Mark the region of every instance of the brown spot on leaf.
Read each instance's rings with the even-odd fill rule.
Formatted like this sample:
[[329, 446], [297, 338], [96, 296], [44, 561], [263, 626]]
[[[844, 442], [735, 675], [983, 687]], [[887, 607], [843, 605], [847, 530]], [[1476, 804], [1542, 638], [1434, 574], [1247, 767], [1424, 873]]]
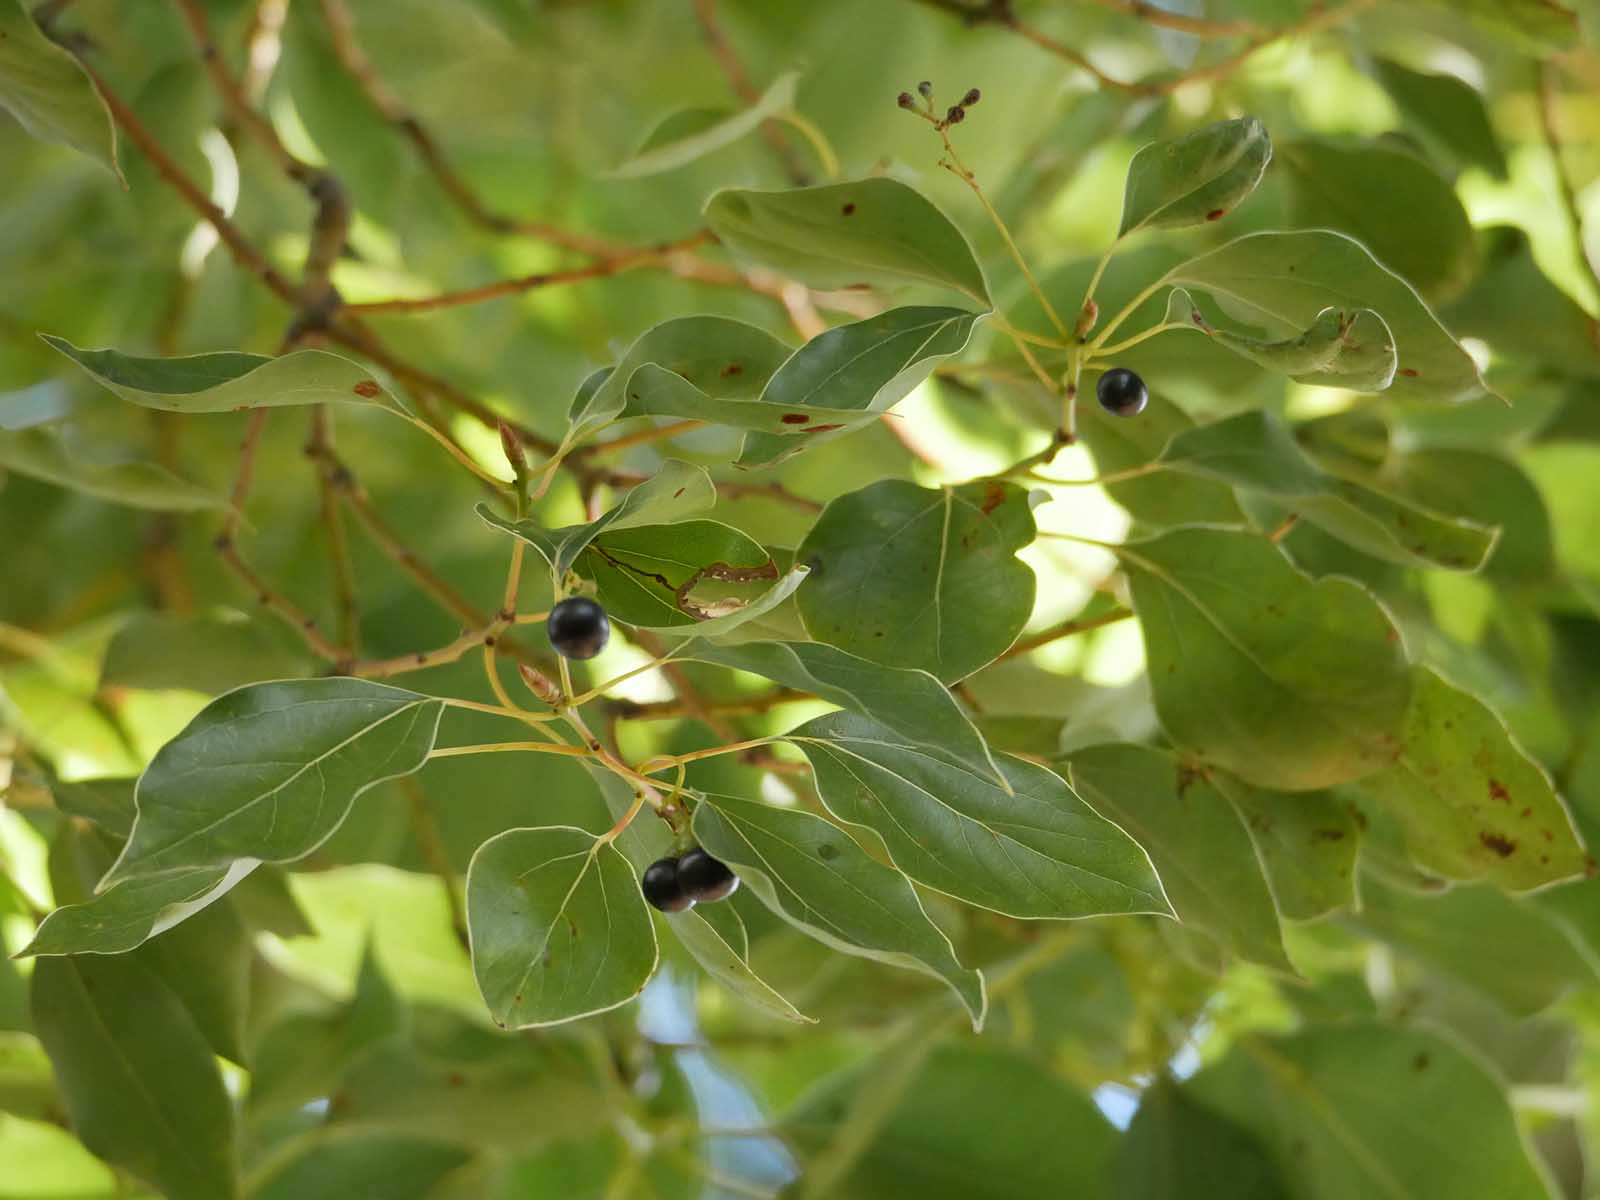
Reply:
[[720, 371], [720, 375], [724, 378], [736, 377], [742, 374], [744, 368], [742, 364], [735, 362], [727, 365]]
[[1419, 376], [1419, 372], [1413, 368], [1400, 368], [1397, 373], [1402, 376], [1410, 378], [1415, 378]]
[[1502, 858], [1508, 857], [1514, 853], [1517, 847], [1515, 842], [1498, 833], [1487, 831], [1479, 831], [1479, 841], [1483, 846]]
[[807, 424], [811, 418], [808, 415], [800, 413], [784, 413], [780, 419], [782, 423], [792, 425]]
[[447, 1075], [446, 1080], [448, 1086], [452, 1088], [458, 1088], [464, 1086], [466, 1082], [465, 1076], [461, 1073], [457, 1071], [452, 1071]]
[[1319, 828], [1312, 831], [1312, 840], [1318, 842], [1337, 842], [1343, 840], [1346, 831], [1336, 828]]
[[1419, 1052], [1414, 1058], [1412, 1062], [1412, 1066], [1414, 1070], [1419, 1072], [1425, 1070], [1430, 1064], [1431, 1060], [1429, 1055], [1425, 1052]]
[[380, 386], [376, 381], [368, 379], [358, 382], [352, 389], [355, 394], [367, 398], [377, 397], [381, 390]]
[[1216, 221], [1223, 217], [1227, 213], [1225, 209], [1219, 208], [1209, 211], [1206, 215], [1206, 221]]
[[847, 216], [853, 215], [856, 210], [856, 205], [852, 202], [848, 202], [843, 205], [841, 211], [842, 215]]
[[807, 434], [818, 434], [824, 432], [832, 431], [844, 428], [843, 423], [830, 423], [821, 425], [813, 426], [803, 432]]
[[672, 494], [674, 499], [681, 497], [684, 493], [686, 489], [681, 487]]
[[981, 504], [981, 510], [984, 515], [988, 515], [1004, 501], [1006, 493], [1004, 485], [996, 481], [991, 481], [986, 486], [983, 500]]
[[1510, 794], [1502, 782], [1491, 777], [1488, 781], [1488, 793], [1491, 799], [1504, 803], [1510, 803]]

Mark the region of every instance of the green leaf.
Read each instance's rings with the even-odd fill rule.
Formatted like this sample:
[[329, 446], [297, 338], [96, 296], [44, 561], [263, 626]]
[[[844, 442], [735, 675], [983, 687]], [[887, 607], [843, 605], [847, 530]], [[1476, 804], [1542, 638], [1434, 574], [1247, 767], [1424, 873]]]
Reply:
[[736, 646], [712, 647], [697, 645], [685, 650], [682, 657], [754, 673], [781, 685], [803, 691], [884, 725], [904, 744], [931, 749], [997, 780], [1003, 777], [980, 733], [943, 685], [927, 672], [882, 666], [825, 644], [801, 642], [755, 642]]
[[1566, 808], [1544, 769], [1517, 745], [1501, 718], [1478, 698], [1451, 685], [1428, 667], [1414, 669], [1411, 706], [1390, 768], [1361, 782], [1361, 789], [1385, 805], [1404, 830], [1408, 851], [1418, 865], [1452, 880], [1485, 880], [1511, 891], [1524, 891], [1585, 874], [1590, 863]]
[[1289, 1193], [1261, 1142], [1239, 1127], [1200, 1105], [1167, 1076], [1160, 1077], [1142, 1093], [1137, 1112], [1113, 1155], [1110, 1174], [1112, 1193], [1118, 1200], [1187, 1200], [1199, 1196], [1226, 1196], [1231, 1200], [1286, 1200]]
[[1329, 307], [1350, 310], [1370, 308], [1381, 315], [1391, 331], [1398, 354], [1398, 369], [1388, 394], [1398, 399], [1461, 402], [1487, 393], [1477, 367], [1407, 282], [1381, 264], [1356, 240], [1331, 230], [1250, 233], [1174, 268], [1163, 278], [1166, 283], [1191, 286], [1210, 294], [1227, 314], [1239, 320], [1288, 337], [1306, 329]]
[[797, 600], [801, 617], [812, 637], [886, 665], [924, 669], [945, 681], [961, 679], [993, 660], [1013, 642], [1033, 610], [1035, 581], [1032, 569], [1016, 558], [1016, 551], [1033, 542], [1036, 530], [1025, 490], [996, 480], [927, 490], [898, 480], [884, 480], [831, 501], [796, 553], [797, 560], [812, 567], [812, 578]]
[[479, 518], [494, 527], [513, 534], [535, 548], [558, 576], [570, 571], [587, 545], [603, 532], [666, 524], [712, 507], [716, 500], [715, 486], [704, 468], [669, 459], [655, 475], [632, 488], [617, 504], [593, 522], [549, 531], [533, 519], [514, 521], [499, 516], [481, 502], [476, 509]]
[[1207, 779], [1213, 788], [1232, 802], [1250, 833], [1279, 913], [1291, 921], [1313, 921], [1336, 911], [1353, 909], [1356, 905], [1355, 872], [1361, 828], [1350, 810], [1328, 792], [1281, 793], [1254, 787], [1223, 771], [1212, 771]]
[[1547, 1200], [1549, 1193], [1529, 1156], [1502, 1088], [1479, 1063], [1439, 1036], [1421, 1030], [1358, 1024], [1313, 1028], [1285, 1037], [1246, 1036], [1217, 1064], [1200, 1071], [1185, 1088], [1200, 1104], [1244, 1128], [1268, 1148], [1294, 1200], [1353, 1200], [1357, 1198], [1449, 1197], [1453, 1200]]
[[1236, 810], [1205, 775], [1184, 766], [1164, 752], [1134, 745], [1107, 745], [1076, 752], [1070, 758], [1071, 784], [1093, 807], [1127, 831], [1147, 851], [1179, 921], [1208, 933], [1239, 957], [1293, 975], [1295, 970], [1284, 952], [1278, 915], [1253, 844]]
[[1453, 74], [1417, 72], [1391, 59], [1379, 56], [1371, 60], [1375, 74], [1406, 121], [1416, 130], [1450, 152], [1461, 163], [1481, 167], [1497, 179], [1507, 179], [1507, 161], [1491, 126], [1485, 100], [1476, 89]]
[[1324, 472], [1302, 452], [1288, 428], [1265, 410], [1252, 410], [1177, 434], [1160, 457], [1163, 466], [1261, 492], [1335, 537], [1365, 552], [1399, 565], [1473, 571], [1484, 563], [1496, 542], [1496, 530], [1446, 517], [1372, 490], [1359, 483]]
[[217, 694], [263, 679], [289, 678], [306, 673], [312, 662], [302, 647], [281, 636], [276, 627], [227, 611], [204, 615], [180, 616], [149, 612], [136, 614], [118, 629], [107, 648], [101, 670], [100, 686], [148, 689], [185, 689]]
[[812, 287], [825, 289], [928, 283], [955, 289], [986, 305], [989, 301], [983, 273], [961, 231], [919, 192], [891, 178], [873, 177], [847, 183], [779, 191], [723, 190], [712, 196], [705, 207], [705, 220], [721, 241], [737, 255], [772, 268]]
[[814, 1019], [805, 1015], [763, 980], [749, 964], [748, 937], [743, 921], [732, 906], [723, 903], [692, 908], [669, 917], [668, 922], [679, 939], [695, 960], [708, 974], [731, 993], [764, 1012], [780, 1019], [800, 1023], [814, 1023]]
[[1600, 327], [1584, 308], [1546, 276], [1533, 255], [1528, 235], [1515, 225], [1497, 225], [1480, 231], [1482, 267], [1471, 287], [1442, 310], [1444, 319], [1459, 335], [1480, 338], [1498, 355], [1589, 377], [1600, 372]]
[[751, 106], [728, 116], [704, 110], [681, 110], [662, 119], [629, 158], [608, 173], [610, 179], [640, 178], [680, 167], [739, 140], [755, 130], [765, 120], [780, 116], [793, 108], [799, 73], [787, 72], [778, 77]]
[[735, 397], [713, 397], [666, 367], [646, 363], [635, 370], [629, 380], [624, 407], [617, 419], [646, 416], [696, 420], [726, 425], [798, 445], [828, 434], [860, 427], [867, 420], [854, 409], [813, 407], [803, 412], [769, 403], [761, 398]]
[[[1154, 527], [1194, 524], [1243, 525], [1247, 524], [1230, 488], [1209, 479], [1167, 471], [1159, 471], [1103, 485], [1110, 496], [1136, 520]], [[1098, 476], [1111, 476], [1142, 467], [1158, 458], [1175, 435], [1195, 427], [1192, 419], [1168, 399], [1153, 393], [1138, 420], [1132, 421], [1108, 413], [1097, 404], [1081, 404], [1078, 413], [1079, 436], [1093, 456]]]
[[9, 111], [29, 134], [42, 140], [67, 145], [103, 165], [125, 184], [117, 162], [116, 132], [109, 111], [89, 76], [73, 55], [44, 35], [21, 0], [0, 0], [0, 106]]
[[107, 832], [125, 839], [131, 830], [136, 811], [135, 798], [136, 777], [67, 781], [52, 779], [50, 790], [57, 806], [67, 813], [92, 822]]
[[297, 406], [329, 402], [368, 404], [399, 410], [397, 403], [367, 369], [343, 357], [322, 350], [300, 350], [276, 357], [236, 352], [218, 352], [171, 358], [129, 356], [113, 349], [86, 350], [47, 333], [41, 338], [85, 370], [93, 379], [123, 399], [144, 407], [187, 414], [228, 412], [265, 407]]
[[1361, 909], [1348, 922], [1354, 927], [1433, 968], [1462, 979], [1495, 999], [1508, 1013], [1526, 1017], [1545, 1010], [1570, 991], [1600, 984], [1596, 966], [1555, 922], [1530, 901], [1511, 897], [1491, 886], [1461, 886], [1429, 897], [1386, 886], [1370, 878], [1363, 880]]
[[[1117, 1140], [1114, 1130], [1089, 1097], [1039, 1064], [1009, 1051], [982, 1045], [939, 1046], [909, 1081], [845, 1176], [824, 1193], [839, 1200], [877, 1200], [884, 1197], [916, 1197], [920, 1200], [1015, 1200], [1020, 1197], [1058, 1197], [1082, 1200], [1104, 1196], [1103, 1177]], [[837, 1085], [818, 1090], [784, 1121], [785, 1132], [807, 1150], [849, 1133], [858, 1116], [848, 1107], [848, 1093]], [[853, 1075], [846, 1083], [862, 1088], [871, 1086], [882, 1066]]]
[[687, 520], [672, 524], [644, 526], [603, 532], [590, 541], [573, 565], [578, 575], [597, 584], [599, 598], [612, 619], [647, 629], [693, 627], [733, 605], [742, 607], [753, 591], [770, 587], [781, 575], [777, 564], [763, 546], [733, 527], [712, 520]]
[[42, 957], [35, 965], [32, 984], [33, 1012], [38, 1034], [54, 1065], [59, 1086], [75, 1132], [94, 1154], [143, 1178], [173, 1200], [227, 1200], [238, 1195], [233, 1104], [225, 1091], [210, 1048], [177, 998], [147, 967], [127, 956]]
[[1420, 449], [1392, 455], [1381, 465], [1376, 483], [1424, 508], [1501, 530], [1484, 569], [1492, 577], [1525, 580], [1549, 579], [1555, 571], [1550, 518], [1540, 493], [1522, 467], [1496, 454], [1474, 450]]
[[224, 509], [229, 505], [225, 497], [179, 477], [157, 463], [141, 461], [99, 462], [73, 454], [67, 447], [58, 428], [36, 427], [15, 432], [0, 431], [0, 468], [112, 502], [155, 511], [185, 512]]
[[722, 795], [708, 795], [695, 808], [692, 827], [700, 844], [715, 857], [730, 865], [769, 908], [808, 934], [841, 951], [924, 972], [944, 981], [954, 990], [971, 1017], [975, 1029], [982, 1026], [987, 1003], [981, 973], [961, 967], [948, 938], [929, 918], [904, 875], [869, 858], [846, 833], [812, 814]]
[[528, 1028], [561, 1023], [613, 1009], [636, 997], [654, 971], [659, 957], [654, 929], [632, 867], [614, 845], [573, 826], [511, 829], [486, 841], [473, 856], [465, 883], [474, 975], [494, 1021], [505, 1028]]
[[[1266, 341], [1207, 326], [1203, 330], [1219, 343], [1268, 370], [1281, 373], [1300, 382], [1361, 392], [1378, 392], [1387, 389], [1393, 381], [1399, 361], [1388, 326], [1379, 314], [1370, 309], [1347, 311], [1330, 308], [1319, 314], [1313, 324], [1300, 334], [1284, 340]], [[1179, 288], [1174, 295], [1185, 295]]]
[[1118, 239], [1141, 229], [1171, 229], [1199, 225], [1222, 218], [1255, 189], [1274, 153], [1264, 125], [1252, 116], [1215, 123], [1183, 136], [1146, 145], [1130, 161]]
[[760, 400], [782, 408], [781, 423], [812, 427], [829, 422], [818, 421], [814, 406], [860, 411], [864, 416], [844, 422], [844, 428], [806, 435], [802, 441], [753, 431], [746, 439], [737, 464], [742, 466], [775, 465], [793, 454], [864, 425], [870, 416], [889, 410], [932, 373], [937, 364], [963, 351], [984, 314], [946, 307], [909, 306], [891, 309], [874, 317], [829, 329], [800, 347], [769, 380]]
[[1312, 581], [1295, 569], [1268, 539], [1254, 534], [1199, 528], [1175, 531], [1119, 548], [1144, 636], [1151, 688], [1162, 727], [1177, 746], [1204, 764], [1220, 766], [1258, 786], [1294, 791], [1322, 788], [1374, 772], [1388, 763], [1400, 743], [1411, 683], [1399, 635], [1382, 609], [1360, 586], [1338, 577]]
[[632, 405], [636, 415], [649, 412], [642, 399], [633, 399], [635, 373], [649, 364], [688, 383], [698, 393], [715, 400], [754, 399], [791, 352], [783, 343], [757, 327], [718, 316], [703, 315], [671, 319], [657, 324], [639, 336], [612, 370], [592, 376], [577, 393], [570, 410], [567, 441], [573, 445], [615, 419], [619, 419]]
[[345, 819], [356, 797], [375, 784], [419, 770], [432, 749], [444, 701], [370, 681], [341, 677], [251, 685], [212, 701], [175, 739], [161, 749], [141, 776], [136, 795], [138, 813], [128, 843], [101, 885], [103, 889], [123, 880], [186, 868], [225, 866], [238, 859], [285, 863], [305, 856], [326, 840]]
[[1074, 918], [1109, 913], [1169, 913], [1169, 907], [1147, 855], [1129, 836], [1079, 798], [1058, 775], [1034, 763], [1003, 757], [999, 763], [1011, 789], [931, 748], [908, 744], [883, 724], [849, 714], [828, 714], [788, 734], [811, 761], [818, 790], [830, 812], [843, 821], [875, 831], [896, 866], [922, 884], [984, 908], [1023, 918]]
[[1354, 236], [1382, 263], [1430, 298], [1446, 298], [1459, 292], [1473, 276], [1477, 262], [1476, 240], [1469, 218], [1450, 184], [1423, 160], [1408, 151], [1376, 143], [1346, 146], [1303, 140], [1280, 145], [1278, 158], [1288, 183], [1289, 215], [1296, 227], [1326, 227]]
[[118, 954], [131, 950], [223, 897], [255, 864], [247, 860], [234, 868], [202, 868], [131, 880], [118, 884], [83, 903], [63, 906], [49, 913], [20, 955], [57, 955], [81, 953]]
[[761, 618], [785, 603], [808, 578], [811, 569], [803, 563], [791, 567], [760, 595], [745, 602], [734, 598], [716, 602], [706, 610], [707, 615], [690, 626], [675, 625], [650, 627], [656, 632], [688, 636], [694, 639], [718, 638], [735, 631], [748, 622]]
[[470, 1152], [461, 1145], [378, 1131], [340, 1130], [335, 1127], [311, 1134], [277, 1158], [251, 1189], [252, 1200], [338, 1200], [358, 1196], [374, 1200], [426, 1200], [440, 1181], [471, 1158]]

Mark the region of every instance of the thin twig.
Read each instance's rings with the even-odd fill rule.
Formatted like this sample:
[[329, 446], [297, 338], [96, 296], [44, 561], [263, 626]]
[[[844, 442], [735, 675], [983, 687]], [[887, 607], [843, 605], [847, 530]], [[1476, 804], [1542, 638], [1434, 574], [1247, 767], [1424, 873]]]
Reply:
[[[751, 81], [739, 57], [722, 29], [716, 13], [716, 0], [695, 0], [694, 7], [696, 19], [706, 41], [733, 91], [746, 105], [754, 105], [760, 98], [760, 92]], [[777, 122], [769, 120], [761, 123], [759, 132], [781, 161], [787, 175], [796, 186], [806, 186], [812, 181], [809, 171], [797, 152], [792, 141]]]
[[1136, 615], [1129, 609], [1117, 609], [1091, 618], [1077, 618], [1065, 621], [1015, 643], [998, 657], [1003, 660], [1019, 656], [1066, 637], [1085, 632], [1128, 619]]
[[359, 621], [354, 573], [345, 526], [338, 502], [338, 485], [329, 464], [337, 461], [332, 449], [332, 424], [326, 405], [319, 404], [312, 407], [310, 418], [310, 433], [306, 451], [316, 471], [319, 487], [322, 514], [336, 603], [338, 639], [352, 658], [359, 654]]

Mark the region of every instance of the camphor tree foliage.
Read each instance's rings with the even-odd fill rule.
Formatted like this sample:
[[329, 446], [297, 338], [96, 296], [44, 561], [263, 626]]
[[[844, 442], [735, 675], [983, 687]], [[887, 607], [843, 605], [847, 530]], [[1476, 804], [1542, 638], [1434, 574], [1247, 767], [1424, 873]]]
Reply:
[[1588, 1085], [1600, 1053], [1600, 631], [1600, 286], [1582, 218], [1596, 196], [1600, 11], [1592, 4], [1329, 0], [149, 0], [0, 0], [0, 471], [0, 1198], [1046, 1197], [1516, 1200], [1600, 1195]]

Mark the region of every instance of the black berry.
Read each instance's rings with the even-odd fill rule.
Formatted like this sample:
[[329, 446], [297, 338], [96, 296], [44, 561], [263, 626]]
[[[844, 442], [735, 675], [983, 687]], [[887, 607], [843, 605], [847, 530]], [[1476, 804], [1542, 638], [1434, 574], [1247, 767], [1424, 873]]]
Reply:
[[557, 603], [551, 611], [547, 620], [547, 634], [551, 644], [564, 657], [581, 660], [593, 658], [607, 645], [610, 632], [609, 621], [602, 606], [592, 599], [581, 597], [570, 597]]
[[977, 88], [970, 88], [960, 102], [962, 107], [968, 107], [976, 105], [981, 100], [981, 91]]
[[918, 83], [917, 88], [918, 92], [925, 98], [931, 98], [933, 87], [931, 81], [925, 80]]
[[902, 91], [897, 98], [897, 102], [899, 107], [908, 109], [912, 108], [915, 102], [910, 93]]
[[685, 892], [679, 870], [680, 860], [673, 858], [664, 858], [652, 863], [644, 872], [641, 878], [641, 891], [647, 902], [661, 911], [670, 913], [684, 911], [694, 904], [694, 899]]
[[965, 110], [960, 105], [950, 107], [947, 111], [946, 118], [946, 124], [954, 124], [959, 123], [964, 120], [966, 115]]
[[732, 894], [740, 884], [738, 878], [728, 866], [699, 847], [686, 852], [677, 862], [677, 881], [685, 894], [698, 902], [711, 902], [721, 900]]
[[1142, 379], [1132, 371], [1121, 367], [1108, 370], [1100, 378], [1097, 384], [1097, 398], [1106, 411], [1119, 416], [1135, 416], [1145, 408], [1149, 398], [1147, 389]]

